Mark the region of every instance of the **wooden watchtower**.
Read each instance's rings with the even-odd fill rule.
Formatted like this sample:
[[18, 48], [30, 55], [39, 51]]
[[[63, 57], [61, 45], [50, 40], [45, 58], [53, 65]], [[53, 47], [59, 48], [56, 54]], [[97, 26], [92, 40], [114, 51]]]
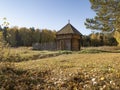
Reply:
[[63, 27], [62, 29], [57, 32], [56, 36], [57, 46], [57, 50], [64, 50], [79, 51], [81, 47], [82, 34], [74, 27], [70, 24], [70, 22], [68, 22], [68, 24]]

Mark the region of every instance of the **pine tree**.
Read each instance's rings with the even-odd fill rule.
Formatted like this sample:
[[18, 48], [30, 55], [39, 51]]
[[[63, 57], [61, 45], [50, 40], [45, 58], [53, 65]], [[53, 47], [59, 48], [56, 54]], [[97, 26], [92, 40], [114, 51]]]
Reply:
[[87, 28], [95, 29], [96, 30], [109, 31], [118, 30], [119, 28], [118, 29], [120, 22], [120, 0], [90, 0], [91, 5], [91, 9], [92, 9], [96, 12], [96, 16], [95, 17], [91, 19], [87, 18], [85, 24]]
[[120, 35], [120, 0], [90, 0], [91, 5], [91, 9], [92, 9], [96, 12], [96, 16], [95, 17], [91, 19], [87, 18], [85, 24], [87, 29], [88, 28], [95, 30], [107, 31], [110, 32], [108, 31], [117, 32], [115, 31], [119, 32]]

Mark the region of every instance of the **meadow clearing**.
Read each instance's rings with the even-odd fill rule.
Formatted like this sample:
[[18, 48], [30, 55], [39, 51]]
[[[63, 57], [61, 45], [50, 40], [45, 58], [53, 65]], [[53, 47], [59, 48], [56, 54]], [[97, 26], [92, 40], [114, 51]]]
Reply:
[[[0, 89], [7, 90], [58, 90], [120, 90], [120, 54], [119, 47], [98, 47], [96, 48], [84, 48], [80, 51], [76, 52], [66, 51], [34, 51], [30, 49], [26, 48], [18, 48], [16, 49], [14, 48], [10, 50], [11, 54], [19, 54], [20, 55], [18, 59], [20, 59], [20, 57], [22, 57], [21, 61], [14, 61], [14, 56], [11, 61], [11, 62], [6, 61], [2, 61], [0, 64]], [[29, 58], [23, 61], [23, 57]], [[42, 54], [43, 55], [45, 56], [41, 58]]]

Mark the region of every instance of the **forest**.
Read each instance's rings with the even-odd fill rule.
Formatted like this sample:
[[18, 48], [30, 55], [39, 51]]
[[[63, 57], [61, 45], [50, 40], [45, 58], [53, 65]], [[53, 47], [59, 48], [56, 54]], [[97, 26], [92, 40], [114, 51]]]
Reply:
[[3, 37], [3, 40], [7, 43], [12, 47], [25, 46], [32, 46], [32, 44], [37, 43], [41, 43], [55, 41], [55, 40], [56, 34], [55, 36], [56, 31], [55, 30], [51, 31], [53, 30], [44, 29], [40, 30], [41, 29], [28, 28], [24, 27], [20, 28], [16, 27], [11, 28], [5, 27], [4, 28], [0, 30], [1, 34], [1, 37]]
[[[4, 41], [4, 42], [8, 44], [12, 47], [27, 46], [32, 46], [32, 44], [38, 43], [42, 43], [55, 42], [56, 40], [56, 30], [42, 29], [35, 29], [34, 27], [30, 28], [23, 27], [19, 28], [17, 26], [10, 28], [8, 27], [0, 28], [0, 34], [1, 32], [0, 36]], [[98, 32], [96, 33], [94, 32], [89, 35], [83, 35], [82, 37], [81, 44], [83, 47], [94, 46], [117, 46], [118, 44], [118, 43], [114, 37], [114, 34], [112, 33], [106, 33]]]

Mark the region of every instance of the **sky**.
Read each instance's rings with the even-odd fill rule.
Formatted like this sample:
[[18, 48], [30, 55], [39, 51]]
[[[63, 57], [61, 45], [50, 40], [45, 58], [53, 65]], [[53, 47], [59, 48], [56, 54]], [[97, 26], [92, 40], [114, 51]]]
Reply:
[[68, 20], [70, 20], [70, 23], [78, 30], [84, 35], [87, 35], [91, 33], [91, 30], [86, 28], [84, 24], [86, 18], [92, 18], [95, 16], [95, 12], [90, 8], [91, 6], [89, 0], [0, 0], [0, 25], [2, 22], [2, 18], [6, 17], [8, 22], [10, 23], [10, 27], [16, 26], [21, 27], [26, 27], [28, 28], [33, 27], [41, 29], [47, 29], [54, 30], [58, 31], [59, 30], [63, 27], [68, 23]]

